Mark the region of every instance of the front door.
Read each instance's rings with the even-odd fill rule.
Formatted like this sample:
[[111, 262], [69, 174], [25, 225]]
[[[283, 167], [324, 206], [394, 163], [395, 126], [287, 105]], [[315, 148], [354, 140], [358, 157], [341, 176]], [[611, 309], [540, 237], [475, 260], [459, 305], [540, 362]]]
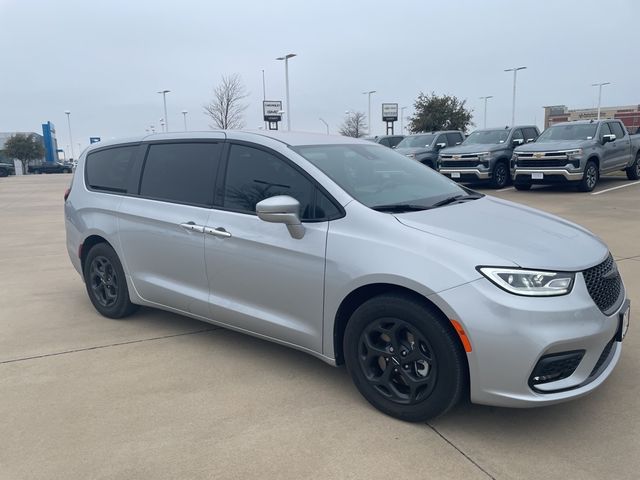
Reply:
[[[220, 189], [220, 198], [210, 216], [205, 235], [206, 261], [210, 285], [211, 316], [215, 320], [236, 328], [272, 338], [317, 352], [321, 352], [324, 286], [325, 250], [328, 227], [327, 210], [333, 206], [312, 181], [289, 161], [275, 152], [257, 146], [242, 144], [230, 144], [227, 167]], [[265, 222], [256, 217], [255, 206], [260, 200], [277, 195], [286, 195], [296, 198], [301, 204], [300, 215], [305, 227], [305, 233], [302, 239], [292, 238], [285, 225]]]
[[119, 210], [119, 234], [125, 261], [134, 287], [144, 300], [163, 306], [204, 317], [209, 317], [208, 297], [209, 289], [204, 260], [204, 228], [210, 215], [216, 175], [220, 157], [221, 143], [213, 141], [205, 142], [192, 142], [183, 142], [151, 144], [148, 148], [141, 177], [138, 195], [124, 197]]

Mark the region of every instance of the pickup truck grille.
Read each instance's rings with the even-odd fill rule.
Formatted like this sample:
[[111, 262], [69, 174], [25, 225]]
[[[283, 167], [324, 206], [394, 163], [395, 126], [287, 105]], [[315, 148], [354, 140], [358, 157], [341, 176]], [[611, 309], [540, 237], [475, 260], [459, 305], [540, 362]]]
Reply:
[[452, 168], [461, 167], [476, 167], [482, 163], [477, 160], [444, 160], [444, 159], [440, 161], [440, 167], [454, 167]]
[[567, 163], [571, 163], [566, 159], [566, 156], [564, 160], [546, 159], [538, 159], [534, 160], [530, 159], [524, 159], [518, 156], [517, 165], [519, 167], [534, 167], [532, 168], [541, 167], [564, 167]]
[[588, 292], [593, 300], [602, 312], [605, 312], [612, 308], [620, 299], [622, 291], [622, 281], [613, 258], [610, 253], [606, 260], [600, 264], [593, 267], [582, 272], [584, 277]]

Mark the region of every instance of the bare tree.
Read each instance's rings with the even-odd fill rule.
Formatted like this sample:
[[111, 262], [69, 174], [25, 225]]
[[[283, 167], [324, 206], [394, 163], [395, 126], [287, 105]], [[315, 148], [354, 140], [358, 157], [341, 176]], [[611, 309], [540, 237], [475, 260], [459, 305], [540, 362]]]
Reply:
[[214, 89], [214, 97], [209, 104], [204, 105], [204, 111], [213, 121], [210, 128], [231, 129], [239, 129], [244, 127], [244, 123], [243, 114], [248, 106], [242, 102], [248, 95], [246, 89], [239, 74], [233, 74], [228, 76], [222, 75], [221, 83]]
[[344, 136], [359, 138], [365, 135], [367, 128], [365, 120], [366, 117], [364, 113], [360, 112], [349, 112], [339, 130], [339, 133]]

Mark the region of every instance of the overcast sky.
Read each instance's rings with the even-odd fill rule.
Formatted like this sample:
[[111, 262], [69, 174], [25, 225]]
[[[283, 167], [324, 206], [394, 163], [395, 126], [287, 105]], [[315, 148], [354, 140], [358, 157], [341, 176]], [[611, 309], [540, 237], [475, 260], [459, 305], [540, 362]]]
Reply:
[[372, 99], [373, 134], [383, 134], [380, 108], [383, 101], [411, 107], [419, 91], [451, 94], [467, 100], [477, 126], [482, 126], [483, 103], [478, 97], [491, 94], [488, 110], [489, 126], [503, 126], [511, 122], [512, 74], [502, 71], [513, 66], [528, 66], [518, 76], [517, 122], [543, 124], [543, 105], [565, 104], [572, 108], [595, 107], [598, 90], [590, 85], [603, 80], [613, 83], [603, 88], [603, 105], [640, 104], [638, 23], [640, 0], [585, 1], [532, 0], [526, 1], [370, 1], [188, 0], [174, 1], [0, 0], [0, 37], [2, 69], [0, 80], [0, 131], [41, 131], [41, 123], [50, 120], [56, 125], [59, 147], [69, 145], [65, 111], [70, 109], [74, 142], [86, 145], [90, 136], [109, 138], [143, 134], [152, 123], [158, 130], [163, 111], [160, 89], [172, 90], [167, 96], [170, 130], [183, 130], [181, 110], [188, 110], [189, 130], [207, 130], [209, 122], [202, 109], [222, 74], [240, 73], [249, 93], [245, 125], [253, 130], [262, 125], [262, 68], [265, 72], [267, 99], [284, 99], [284, 64], [274, 59], [286, 53], [298, 54], [289, 63], [292, 130], [324, 132], [323, 117], [335, 134], [347, 110], [368, 111], [365, 90], [377, 90]]

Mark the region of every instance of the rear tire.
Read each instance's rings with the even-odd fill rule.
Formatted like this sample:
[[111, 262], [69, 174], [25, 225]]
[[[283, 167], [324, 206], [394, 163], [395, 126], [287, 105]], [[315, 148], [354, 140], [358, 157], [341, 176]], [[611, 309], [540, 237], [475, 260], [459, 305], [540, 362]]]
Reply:
[[496, 163], [496, 164], [493, 170], [491, 184], [493, 188], [498, 189], [504, 188], [508, 183], [510, 179], [510, 173], [506, 162], [500, 161]]
[[624, 171], [626, 171], [627, 178], [630, 180], [636, 180], [640, 179], [640, 154], [639, 152], [636, 156], [634, 163], [628, 168]]
[[594, 189], [597, 184], [599, 177], [599, 173], [597, 164], [593, 160], [589, 160], [586, 164], [583, 177], [578, 184], [578, 190], [582, 192], [590, 192]]
[[466, 390], [467, 372], [463, 349], [452, 328], [436, 313], [423, 303], [402, 294], [385, 294], [366, 301], [355, 311], [346, 327], [344, 338], [345, 363], [354, 383], [362, 395], [375, 407], [386, 414], [404, 421], [423, 422], [443, 414], [455, 405]]
[[90, 249], [85, 260], [83, 269], [85, 283], [88, 295], [92, 303], [98, 312], [104, 316], [115, 319], [127, 317], [137, 310], [138, 306], [131, 303], [124, 271], [116, 253], [111, 246], [106, 243], [98, 243]]
[[0, 177], [7, 177], [9, 174], [8, 170], [4, 168], [0, 168]]

